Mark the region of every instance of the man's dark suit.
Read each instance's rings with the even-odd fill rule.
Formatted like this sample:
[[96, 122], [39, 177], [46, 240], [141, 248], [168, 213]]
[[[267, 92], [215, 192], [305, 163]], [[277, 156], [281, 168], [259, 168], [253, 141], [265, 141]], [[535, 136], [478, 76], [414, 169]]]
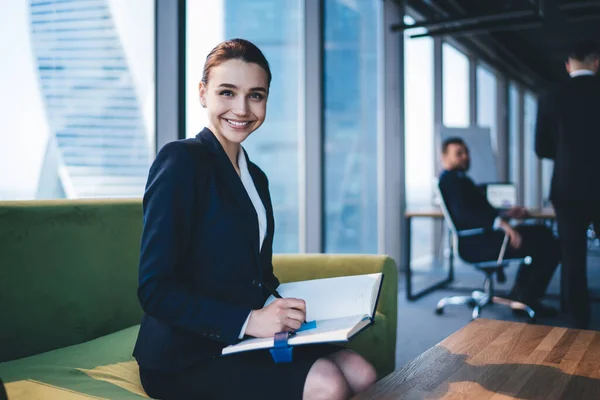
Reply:
[[[458, 231], [481, 228], [485, 229], [485, 233], [481, 235], [462, 237], [459, 242], [459, 253], [464, 260], [472, 263], [497, 259], [505, 235], [503, 231], [494, 229], [494, 221], [501, 215], [488, 201], [475, 184], [463, 171], [443, 171], [439, 179], [440, 190], [449, 213]], [[532, 259], [532, 264], [520, 266], [512, 295], [525, 302], [535, 303], [544, 295], [550, 280], [557, 266], [560, 256], [557, 247], [556, 240], [549, 229], [541, 225], [522, 225], [516, 228], [522, 237], [522, 245], [518, 250], [508, 246], [505, 258], [522, 258], [529, 255]]]
[[259, 252], [259, 227], [256, 211], [237, 173], [217, 139], [207, 128], [195, 137], [170, 143], [161, 149], [151, 167], [143, 201], [144, 226], [141, 243], [138, 297], [145, 313], [133, 354], [140, 365], [147, 369], [171, 372], [181, 371], [200, 361], [219, 355], [223, 347], [237, 342], [242, 327], [251, 310], [262, 308], [268, 294], [261, 282], [266, 281], [275, 288], [279, 285], [271, 265], [274, 223], [267, 178], [257, 166], [248, 161], [248, 168], [267, 213], [267, 233]]
[[575, 326], [581, 328], [587, 328], [589, 324], [589, 307], [587, 281], [587, 247], [586, 230], [591, 221], [600, 230], [600, 180], [598, 164], [598, 156], [600, 149], [600, 80], [591, 74], [572, 78], [563, 84], [550, 90], [541, 96], [539, 100], [536, 133], [536, 152], [539, 158], [554, 159], [554, 167], [550, 195], [556, 213], [559, 235], [562, 246], [562, 281], [566, 296], [567, 304]]

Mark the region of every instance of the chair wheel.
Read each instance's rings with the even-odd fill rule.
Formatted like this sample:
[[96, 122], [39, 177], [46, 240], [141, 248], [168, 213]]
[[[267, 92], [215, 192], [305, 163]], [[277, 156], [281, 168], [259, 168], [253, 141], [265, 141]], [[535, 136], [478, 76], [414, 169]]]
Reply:
[[442, 315], [444, 313], [444, 309], [442, 308], [436, 308], [435, 310], [435, 314], [440, 315]]

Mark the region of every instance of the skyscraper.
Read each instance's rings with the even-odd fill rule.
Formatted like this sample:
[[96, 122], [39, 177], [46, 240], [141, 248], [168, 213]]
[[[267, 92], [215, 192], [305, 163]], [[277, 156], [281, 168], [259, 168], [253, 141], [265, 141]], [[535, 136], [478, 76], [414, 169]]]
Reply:
[[152, 151], [135, 85], [115, 23], [107, 0], [30, 0], [30, 7], [32, 44], [50, 135], [43, 165], [37, 197], [138, 197], [143, 193]]

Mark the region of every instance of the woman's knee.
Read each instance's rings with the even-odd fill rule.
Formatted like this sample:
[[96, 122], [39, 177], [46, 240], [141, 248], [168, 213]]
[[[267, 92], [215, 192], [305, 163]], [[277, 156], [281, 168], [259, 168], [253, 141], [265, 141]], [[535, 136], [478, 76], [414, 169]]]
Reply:
[[363, 391], [372, 385], [377, 379], [377, 373], [372, 364], [360, 355], [350, 350], [343, 350], [331, 355], [332, 359], [343, 372], [350, 386], [354, 393], [358, 393]]
[[321, 358], [314, 363], [309, 372], [305, 384], [303, 398], [304, 400], [331, 399], [347, 399], [351, 395], [347, 381], [343, 373], [335, 363], [325, 358]]

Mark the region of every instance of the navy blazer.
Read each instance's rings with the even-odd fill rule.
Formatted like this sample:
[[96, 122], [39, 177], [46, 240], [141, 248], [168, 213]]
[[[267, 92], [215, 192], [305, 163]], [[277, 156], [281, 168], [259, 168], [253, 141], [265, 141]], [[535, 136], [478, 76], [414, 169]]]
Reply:
[[144, 368], [166, 371], [180, 371], [200, 361], [220, 355], [222, 348], [237, 341], [243, 325], [251, 309], [261, 309], [269, 294], [261, 283], [265, 281], [276, 288], [279, 284], [272, 267], [272, 248], [274, 229], [273, 212], [266, 175], [254, 164], [248, 160], [248, 168], [267, 213], [267, 233], [260, 252], [258, 216], [240, 178], [219, 142], [211, 131], [205, 128], [195, 138], [170, 142], [160, 150], [150, 169], [143, 201], [143, 230], [141, 244], [138, 297], [144, 313], [133, 355]]
[[494, 224], [494, 220], [499, 216], [499, 212], [491, 205], [473, 181], [463, 171], [454, 171], [444, 170], [440, 176], [439, 181], [439, 187], [447, 208], [458, 231], [462, 230], [482, 228], [492, 230]]

